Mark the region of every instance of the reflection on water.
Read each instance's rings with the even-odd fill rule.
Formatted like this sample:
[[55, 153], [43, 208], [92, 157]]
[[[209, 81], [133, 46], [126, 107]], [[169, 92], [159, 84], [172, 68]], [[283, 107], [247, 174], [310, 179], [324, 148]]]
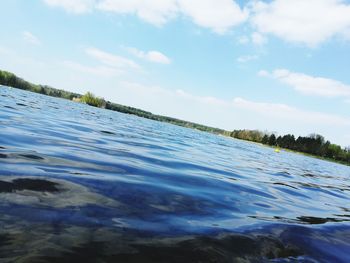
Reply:
[[118, 113], [95, 108], [80, 104], [0, 86], [0, 240], [0, 262], [248, 262], [350, 262], [350, 198], [349, 167], [287, 152], [275, 153], [270, 148]]

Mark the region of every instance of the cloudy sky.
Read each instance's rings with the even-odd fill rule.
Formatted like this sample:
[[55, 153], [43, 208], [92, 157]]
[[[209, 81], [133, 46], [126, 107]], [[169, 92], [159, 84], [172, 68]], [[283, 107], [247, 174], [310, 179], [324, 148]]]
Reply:
[[30, 81], [81, 93], [90, 91], [111, 101], [137, 107], [157, 113], [226, 129], [258, 129], [298, 135], [307, 135], [314, 132], [322, 134], [333, 142], [346, 146], [350, 144], [350, 1], [331, 0], [131, 0], [5, 0], [1, 2], [0, 31], [0, 69], [11, 71]]

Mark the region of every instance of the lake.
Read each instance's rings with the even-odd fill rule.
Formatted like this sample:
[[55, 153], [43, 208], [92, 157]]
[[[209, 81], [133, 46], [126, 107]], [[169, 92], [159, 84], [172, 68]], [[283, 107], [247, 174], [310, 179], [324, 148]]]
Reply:
[[6, 87], [0, 87], [0, 262], [350, 262], [350, 167], [285, 151], [276, 154], [272, 148], [115, 112]]

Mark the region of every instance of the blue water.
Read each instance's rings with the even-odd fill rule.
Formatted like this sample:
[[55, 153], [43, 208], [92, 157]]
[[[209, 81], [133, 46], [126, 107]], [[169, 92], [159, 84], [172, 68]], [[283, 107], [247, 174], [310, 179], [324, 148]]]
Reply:
[[[259, 145], [119, 113], [96, 108], [73, 102], [0, 86], [0, 262], [234, 262], [241, 259], [250, 262], [350, 262], [350, 171], [350, 167], [284, 151], [276, 153], [270, 148]], [[51, 190], [19, 185], [20, 179], [40, 180], [54, 184], [57, 189]]]

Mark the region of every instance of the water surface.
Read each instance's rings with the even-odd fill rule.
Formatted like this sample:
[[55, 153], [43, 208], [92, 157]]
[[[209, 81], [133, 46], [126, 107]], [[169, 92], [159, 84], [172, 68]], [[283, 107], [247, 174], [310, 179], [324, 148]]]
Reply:
[[0, 86], [0, 262], [296, 262], [350, 262], [350, 167], [289, 152], [274, 153], [273, 149], [259, 145], [97, 108], [73, 102]]

